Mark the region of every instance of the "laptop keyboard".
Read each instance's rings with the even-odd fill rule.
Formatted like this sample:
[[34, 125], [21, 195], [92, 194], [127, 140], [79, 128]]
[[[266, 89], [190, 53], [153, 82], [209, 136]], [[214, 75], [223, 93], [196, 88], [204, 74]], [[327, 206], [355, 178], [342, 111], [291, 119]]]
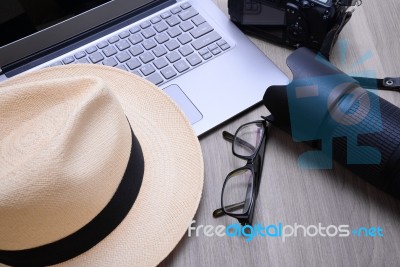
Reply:
[[145, 78], [156, 85], [160, 85], [208, 61], [230, 49], [231, 47], [199, 13], [192, 7], [190, 3], [186, 2], [148, 20], [96, 43], [83, 50], [74, 53], [50, 65], [51, 66], [81, 63], [101, 64], [119, 68]]

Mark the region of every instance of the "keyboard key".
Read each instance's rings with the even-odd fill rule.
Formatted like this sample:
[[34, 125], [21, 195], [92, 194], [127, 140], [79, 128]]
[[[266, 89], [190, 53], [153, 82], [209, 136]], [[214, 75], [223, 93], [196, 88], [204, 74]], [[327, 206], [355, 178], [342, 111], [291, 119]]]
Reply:
[[155, 71], [154, 67], [150, 64], [149, 64], [142, 66], [140, 69], [140, 70], [143, 74], [143, 75], [147, 76], [154, 72], [155, 72]]
[[154, 28], [148, 28], [144, 30], [142, 30], [141, 34], [147, 39], [154, 36], [157, 33], [152, 29]]
[[108, 41], [111, 45], [112, 44], [118, 41], [119, 40], [118, 36], [113, 36], [109, 38]]
[[69, 64], [75, 61], [75, 58], [71, 56], [67, 57], [62, 60], [64, 64]]
[[205, 22], [196, 28], [190, 31], [190, 33], [193, 37], [197, 39], [198, 38], [214, 30], [213, 29], [207, 22]]
[[197, 39], [192, 42], [192, 46], [197, 50], [198, 50], [220, 39], [221, 37], [217, 32], [213, 31]]
[[206, 48], [202, 48], [204, 49], [199, 50], [199, 54], [202, 55], [203, 55], [209, 52]]
[[161, 44], [169, 40], [169, 38], [165, 33], [160, 33], [162, 34], [158, 34], [156, 37], [155, 35], [155, 40], [160, 44]]
[[169, 79], [177, 75], [177, 72], [170, 66], [167, 67], [162, 70], [161, 69], [161, 74], [163, 75], [165, 79]]
[[222, 40], [217, 41], [217, 45], [220, 46], [224, 45], [225, 43], [226, 45], [226, 41], [224, 39], [220, 39]]
[[97, 47], [100, 49], [102, 49], [106, 47], [107, 45], [108, 47], [108, 42], [106, 41], [101, 41], [101, 42], [97, 44]]
[[178, 49], [181, 54], [186, 57], [188, 55], [194, 52], [194, 50], [188, 45], [186, 45]]
[[133, 47], [129, 49], [129, 52], [134, 56], [136, 56], [144, 52], [143, 48], [139, 45], [137, 45], [133, 46]]
[[152, 50], [152, 51], [155, 55], [155, 56], [159, 57], [164, 55], [168, 52], [167, 51], [163, 46], [157, 46], [157, 47]]
[[220, 48], [217, 48], [213, 50], [210, 52], [214, 55], [216, 55], [222, 52]]
[[183, 9], [187, 9], [191, 7], [191, 4], [187, 2], [181, 5], [182, 10]]
[[164, 81], [162, 77], [157, 73], [154, 73], [152, 74], [146, 78], [149, 81], [156, 85], [157, 85], [163, 82]]
[[182, 19], [180, 20], [184, 20], [184, 21], [189, 19], [197, 15], [198, 13], [195, 9], [191, 7], [192, 8], [189, 8], [185, 10], [178, 14], [178, 16]]
[[183, 10], [179, 7], [174, 7], [176, 8], [172, 8], [171, 11], [172, 14], [176, 14], [182, 11]]
[[192, 39], [189, 34], [185, 33], [184, 34], [178, 37], [179, 42], [183, 45], [189, 43], [191, 40], [192, 42]]
[[207, 60], [211, 58], [212, 56], [212, 54], [211, 53], [207, 51], [206, 53], [201, 55], [204, 60]]
[[151, 26], [151, 25], [150, 21], [145, 21], [141, 23], [140, 26], [142, 29], [145, 29]]
[[109, 46], [105, 48], [101, 51], [108, 57], [109, 57], [117, 53], [117, 51], [113, 46]]
[[55, 62], [49, 65], [49, 67], [51, 67], [63, 65], [64, 64], [60, 61], [56, 61], [58, 62]]
[[86, 52], [89, 54], [93, 53], [97, 51], [97, 47], [93, 46], [92, 46], [88, 48], [87, 47]]
[[211, 51], [218, 48], [218, 46], [214, 43], [212, 44], [207, 47], [210, 51]]
[[131, 34], [127, 31], [122, 31], [124, 32], [119, 33], [119, 37], [122, 39], [123, 39], [129, 36]]
[[122, 51], [130, 47], [130, 45], [127, 40], [122, 40], [118, 42], [114, 45], [121, 51]]
[[225, 51], [226, 50], [230, 48], [230, 45], [226, 43], [222, 45], [221, 44], [220, 48]]
[[127, 62], [126, 63], [127, 66], [132, 70], [133, 70], [141, 66], [141, 64], [139, 60], [137, 59], [132, 59]]
[[168, 49], [169, 50], [171, 51], [176, 49], [180, 46], [178, 42], [176, 40], [172, 39], [170, 40], [169, 41], [165, 43], [165, 45]]
[[155, 17], [150, 20], [152, 24], [155, 24], [161, 21], [161, 18], [158, 16]]
[[177, 62], [173, 64], [173, 65], [177, 71], [181, 73], [187, 70], [188, 68], [189, 70], [189, 65], [183, 60], [181, 60]]
[[154, 29], [159, 33], [160, 33], [168, 29], [168, 25], [163, 21], [160, 22], [154, 25]]
[[136, 71], [132, 71], [132, 73], [140, 77], [142, 77], [142, 76], [139, 71], [135, 70]]
[[117, 61], [113, 58], [108, 58], [102, 61], [103, 65], [114, 67], [114, 66], [118, 65]]
[[181, 56], [175, 51], [174, 51], [170, 53], [166, 56], [168, 60], [172, 63], [177, 61], [177, 60], [181, 59]]
[[124, 65], [119, 65], [115, 68], [118, 68], [125, 71], [129, 71], [128, 70]]
[[145, 52], [145, 53], [139, 56], [139, 57], [144, 64], [145, 64], [153, 60], [154, 60], [154, 56], [149, 52]]
[[134, 34], [140, 31], [140, 27], [139, 26], [135, 26], [129, 29], [129, 31], [133, 34]]
[[181, 22], [177, 16], [172, 16], [166, 20], [167, 24], [172, 27], [180, 23]]
[[192, 22], [197, 26], [198, 26], [206, 21], [205, 20], [201, 15], [196, 15], [196, 16], [192, 18]]
[[147, 39], [149, 40], [144, 40], [142, 43], [143, 47], [147, 50], [149, 50], [157, 46], [156, 42], [152, 39]]
[[168, 63], [163, 56], [162, 58], [156, 59], [153, 63], [157, 69], [161, 69], [167, 66], [168, 64]]
[[168, 35], [172, 38], [173, 38], [181, 34], [182, 33], [180, 29], [178, 29], [180, 28], [176, 26], [174, 27], [173, 27], [167, 30]]
[[74, 64], [86, 64], [90, 63], [86, 58], [82, 58], [74, 62]]
[[161, 14], [161, 18], [166, 19], [170, 17], [171, 15], [171, 13], [169, 12], [163, 12], [165, 13]]
[[134, 45], [139, 43], [144, 40], [143, 39], [141, 36], [142, 35], [137, 34], [135, 34], [133, 35], [128, 38], [130, 42]]
[[100, 52], [97, 52], [93, 53], [93, 54], [89, 56], [89, 60], [90, 59], [92, 63], [96, 63], [101, 61], [105, 58], [103, 56]]
[[189, 63], [191, 66], [195, 66], [201, 63], [202, 61], [200, 57], [196, 54], [193, 54], [191, 55], [186, 58]]
[[83, 51], [79, 51], [81, 52], [78, 52], [73, 56], [77, 59], [83, 58], [83, 57], [87, 54]]
[[129, 52], [123, 52], [118, 54], [117, 53], [116, 57], [120, 63], [122, 63], [130, 59], [132, 57], [127, 53]]
[[186, 21], [182, 22], [179, 26], [182, 30], [183, 31], [185, 32], [190, 30], [194, 28], [193, 24], [189, 21]]

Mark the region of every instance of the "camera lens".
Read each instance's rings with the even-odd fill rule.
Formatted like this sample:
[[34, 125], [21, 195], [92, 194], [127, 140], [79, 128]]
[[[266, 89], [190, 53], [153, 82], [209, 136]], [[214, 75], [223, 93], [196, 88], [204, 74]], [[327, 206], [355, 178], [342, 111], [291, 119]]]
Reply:
[[[305, 142], [310, 141], [320, 141], [319, 150], [311, 149], [300, 156], [300, 166], [326, 169], [332, 167], [332, 160], [337, 161], [362, 178], [381, 189], [400, 198], [400, 119], [400, 109], [396, 106], [369, 91], [362, 88], [354, 79], [340, 71], [323, 58], [302, 47], [292, 54], [287, 61], [294, 77], [293, 81], [288, 86], [271, 86], [266, 91], [263, 102], [272, 114], [269, 118], [271, 123], [289, 133], [295, 141]], [[309, 165], [301, 165], [303, 163], [309, 163]]]

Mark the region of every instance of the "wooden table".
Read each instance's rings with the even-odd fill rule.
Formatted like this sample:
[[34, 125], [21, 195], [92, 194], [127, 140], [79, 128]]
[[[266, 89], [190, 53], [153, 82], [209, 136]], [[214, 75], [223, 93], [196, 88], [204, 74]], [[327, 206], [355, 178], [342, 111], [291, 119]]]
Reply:
[[[176, 248], [163, 262], [160, 266], [400, 266], [400, 202], [373, 187], [349, 172], [341, 166], [335, 165], [333, 170], [307, 170], [299, 168], [297, 162], [298, 156], [308, 148], [302, 144], [294, 143], [288, 135], [273, 127], [267, 146], [262, 181], [256, 207], [254, 221], [265, 225], [282, 223], [292, 225], [296, 223], [304, 225], [348, 225], [353, 228], [362, 227], [382, 227], [384, 237], [292, 237], [283, 242], [280, 238], [260, 237], [246, 243], [244, 238], [218, 237], [207, 237], [203, 234], [198, 237], [190, 237], [186, 234]], [[364, 71], [372, 70], [376, 72], [377, 77], [400, 76], [400, 51], [399, 47], [400, 35], [400, 3], [396, 0], [364, 0], [363, 5], [356, 10], [353, 17], [340, 36], [339, 41], [332, 54], [331, 62], [347, 73], [362, 75]], [[222, 130], [234, 132], [241, 124], [255, 120], [269, 113], [265, 107], [260, 106], [255, 109], [200, 138], [205, 164], [205, 176], [203, 196], [195, 218], [195, 225], [229, 225], [237, 221], [227, 216], [215, 220], [212, 216], [213, 209], [219, 208], [222, 184], [228, 172], [244, 164], [240, 161], [235, 159], [231, 152], [231, 145], [222, 138]], [[291, 78], [291, 74], [285, 63], [286, 58], [292, 51], [261, 40], [251, 39], [255, 44], [280, 68]], [[400, 107], [400, 94], [393, 92], [383, 92], [379, 95]], [[227, 0], [213, 0], [227, 15]]]

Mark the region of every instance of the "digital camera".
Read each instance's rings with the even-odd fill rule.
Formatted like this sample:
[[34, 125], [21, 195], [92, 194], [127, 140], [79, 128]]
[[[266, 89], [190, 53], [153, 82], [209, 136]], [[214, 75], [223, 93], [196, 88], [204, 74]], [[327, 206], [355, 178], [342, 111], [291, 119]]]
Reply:
[[263, 39], [298, 48], [304, 46], [314, 49], [320, 49], [326, 38], [330, 33], [330, 43], [334, 43], [339, 33], [343, 27], [351, 17], [351, 12], [348, 12], [349, 7], [354, 6], [361, 3], [360, 0], [228, 0], [228, 5], [230, 17], [233, 22], [246, 33]]

